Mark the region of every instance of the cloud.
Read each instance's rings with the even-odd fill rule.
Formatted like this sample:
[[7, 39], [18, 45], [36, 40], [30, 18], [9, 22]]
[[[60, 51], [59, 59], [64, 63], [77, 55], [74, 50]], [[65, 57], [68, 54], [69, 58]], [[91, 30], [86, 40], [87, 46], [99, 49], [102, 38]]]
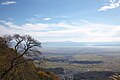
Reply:
[[42, 20], [48, 21], [46, 20], [51, 20], [53, 18], [43, 18]]
[[113, 25], [101, 24], [89, 22], [90, 21], [82, 22], [85, 24], [79, 24], [79, 22], [75, 24], [71, 24], [66, 22], [52, 23], [26, 23], [21, 25], [17, 25], [12, 22], [8, 22], [0, 20], [0, 23], [2, 23], [0, 26], [0, 34], [12, 34], [16, 33], [23, 34], [28, 34], [39, 40], [43, 42], [48, 41], [66, 41], [70, 40], [68, 41], [87, 42], [94, 42], [111, 41], [120, 41], [120, 36], [118, 34], [120, 31], [120, 25]]
[[4, 1], [6, 2], [2, 2], [1, 5], [9, 5], [16, 4], [16, 2], [14, 1]]
[[25, 19], [29, 22], [34, 23], [42, 21], [48, 21], [52, 19], [53, 18], [41, 18], [36, 16], [36, 17], [31, 18], [27, 19]]
[[116, 8], [120, 7], [120, 0], [109, 0], [109, 4], [102, 7], [97, 11], [106, 11], [107, 10]]

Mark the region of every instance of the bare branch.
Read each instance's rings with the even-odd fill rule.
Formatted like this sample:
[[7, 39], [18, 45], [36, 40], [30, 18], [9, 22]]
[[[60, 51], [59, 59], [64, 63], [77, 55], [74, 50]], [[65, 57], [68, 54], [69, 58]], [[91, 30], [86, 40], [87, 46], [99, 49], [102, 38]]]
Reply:
[[[24, 63], [28, 61], [31, 61], [31, 59], [25, 59], [24, 56], [25, 55], [31, 53], [29, 52], [36, 53], [40, 53], [41, 55], [41, 52], [37, 50], [33, 49], [36, 47], [41, 47], [41, 43], [30, 36], [29, 35], [21, 36], [19, 34], [15, 34], [13, 37], [9, 36], [5, 36], [5, 43], [7, 43], [11, 41], [12, 41], [13, 45], [12, 45], [15, 50], [15, 51], [17, 55], [11, 59], [10, 63], [10, 67], [9, 67], [4, 71], [0, 77], [0, 80], [4, 79], [4, 78], [14, 67], [15, 69], [17, 65], [18, 66], [20, 64]], [[24, 59], [22, 59], [23, 57]]]

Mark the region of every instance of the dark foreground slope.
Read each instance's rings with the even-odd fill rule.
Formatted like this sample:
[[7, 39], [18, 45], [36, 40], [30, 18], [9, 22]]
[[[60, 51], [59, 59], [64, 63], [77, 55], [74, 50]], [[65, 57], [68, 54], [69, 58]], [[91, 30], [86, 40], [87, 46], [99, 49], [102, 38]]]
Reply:
[[[34, 62], [28, 61], [30, 62], [26, 62], [19, 65], [15, 68], [14, 68], [8, 73], [7, 74], [4, 79], [5, 80], [20, 80], [18, 79], [23, 80], [37, 80], [37, 77], [36, 72], [37, 74], [36, 68], [33, 63]], [[10, 48], [1, 41], [0, 44], [0, 75], [1, 77], [2, 73], [4, 73], [6, 69], [10, 66], [10, 63], [13, 58], [14, 56], [15, 58], [15, 53], [13, 49]], [[0, 40], [2, 39], [1, 37]], [[22, 59], [24, 59], [23, 57]]]
[[[24, 56], [18, 58], [17, 55], [21, 54], [20, 53], [16, 53], [16, 51], [12, 48], [8, 47], [8, 45], [3, 38], [0, 37], [0, 80], [60, 80], [60, 79], [56, 74], [52, 72], [46, 71], [42, 68], [36, 68], [36, 66], [34, 64], [33, 60], [29, 60], [24, 58]], [[16, 65], [15, 66], [11, 68], [11, 66], [14, 66], [12, 65]], [[14, 60], [14, 64], [11, 62]], [[13, 59], [17, 58], [17, 60], [15, 60]], [[40, 70], [41, 69], [43, 70]]]

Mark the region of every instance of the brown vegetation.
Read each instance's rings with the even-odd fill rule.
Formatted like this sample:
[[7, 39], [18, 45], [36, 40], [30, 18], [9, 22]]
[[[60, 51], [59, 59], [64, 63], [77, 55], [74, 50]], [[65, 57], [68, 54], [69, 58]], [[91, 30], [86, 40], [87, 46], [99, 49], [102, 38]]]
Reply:
[[[52, 72], [44, 71], [44, 69], [42, 68], [37, 69], [33, 62], [32, 57], [36, 55], [33, 55], [34, 54], [39, 53], [40, 55], [40, 51], [35, 49], [37, 48], [35, 47], [40, 47], [41, 43], [29, 36], [30, 35], [21, 36], [18, 34], [13, 35], [15, 36], [8, 36], [0, 37], [0, 80], [60, 80], [60, 78]], [[41, 62], [43, 62], [42, 60]], [[31, 54], [32, 52], [32, 55]]]
[[116, 74], [109, 77], [109, 80], [120, 80], [120, 75], [116, 73]]
[[[20, 80], [18, 79], [25, 80], [23, 79], [28, 80], [35, 80], [37, 79], [36, 75], [37, 77], [36, 72], [37, 74], [36, 69], [31, 59], [27, 57], [28, 58], [24, 58], [24, 56], [30, 54], [28, 53], [32, 52], [32, 48], [35, 47], [39, 47], [40, 45], [40, 43], [39, 42], [35, 40], [31, 37], [27, 35], [23, 36], [21, 36], [17, 34], [13, 36], [5, 36], [1, 38], [0, 39], [0, 62], [1, 60], [0, 67], [1, 67], [0, 70], [0, 80]], [[11, 48], [8, 46], [12, 46], [12, 48]]]
[[55, 74], [53, 72], [45, 71], [39, 71], [38, 74], [40, 80], [61, 80], [60, 77], [59, 77]]

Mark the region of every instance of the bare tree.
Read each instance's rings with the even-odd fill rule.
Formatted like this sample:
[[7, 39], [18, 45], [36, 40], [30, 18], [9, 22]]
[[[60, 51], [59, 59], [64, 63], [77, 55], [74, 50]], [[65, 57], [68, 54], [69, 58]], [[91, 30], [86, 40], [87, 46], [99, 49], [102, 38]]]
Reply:
[[13, 38], [9, 35], [5, 35], [1, 38], [0, 36], [0, 48], [9, 46], [9, 43], [12, 39]]
[[32, 60], [31, 57], [26, 56], [31, 54], [29, 53], [32, 53], [32, 55], [35, 53], [40, 53], [41, 55], [41, 52], [40, 51], [35, 49], [35, 48], [40, 47], [41, 47], [41, 43], [30, 36], [28, 35], [21, 36], [18, 34], [16, 34], [12, 36], [4, 36], [4, 39], [3, 37], [5, 44], [9, 45], [7, 44], [11, 44], [11, 47], [14, 48], [15, 52], [16, 55], [11, 59], [9, 63], [10, 63], [9, 68], [8, 65], [2, 74], [1, 73], [0, 80], [3, 80], [8, 73], [12, 70], [16, 68], [19, 64], [26, 63], [24, 62]]
[[120, 80], [120, 76], [117, 72], [116, 74], [109, 77], [109, 80]]

